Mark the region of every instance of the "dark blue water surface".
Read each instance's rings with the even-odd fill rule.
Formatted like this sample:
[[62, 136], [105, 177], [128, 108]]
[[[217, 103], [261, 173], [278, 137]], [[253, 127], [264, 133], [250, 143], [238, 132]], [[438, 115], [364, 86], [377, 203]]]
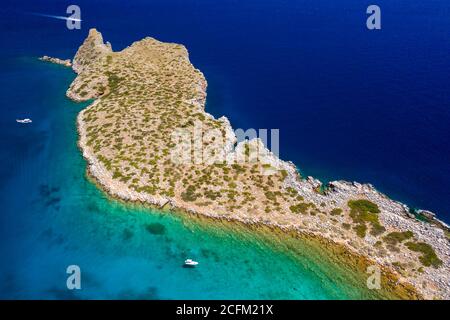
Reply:
[[[164, 278], [158, 260], [147, 266], [152, 256], [165, 261], [182, 261], [187, 253], [212, 252], [241, 256], [254, 253], [250, 244], [240, 247], [231, 240], [222, 247], [223, 239], [208, 235], [210, 248], [198, 249], [200, 236], [185, 235], [181, 224], [170, 220], [158, 220], [171, 233], [180, 235], [177, 239], [155, 240], [144, 227], [158, 218], [144, 217], [117, 206], [111, 209], [107, 201], [84, 177], [84, 163], [76, 147], [75, 116], [83, 106], [67, 101], [63, 93], [75, 75], [62, 67], [38, 62], [35, 58], [44, 54], [71, 59], [91, 27], [96, 27], [117, 51], [148, 35], [163, 41], [182, 43], [189, 49], [191, 61], [204, 73], [209, 83], [207, 110], [216, 116], [227, 115], [234, 128], [279, 128], [281, 158], [294, 162], [304, 174], [315, 176], [325, 181], [339, 179], [368, 182], [393, 198], [413, 206], [433, 210], [445, 221], [450, 222], [450, 4], [447, 0], [377, 0], [382, 12], [382, 30], [370, 31], [366, 28], [366, 8], [373, 1], [349, 0], [229, 0], [75, 1], [82, 9], [82, 30], [67, 30], [65, 21], [29, 14], [36, 13], [63, 15], [71, 1], [2, 1], [0, 9], [0, 129], [0, 197], [2, 208], [0, 220], [2, 262], [0, 266], [0, 297], [34, 298], [39, 297], [58, 298], [68, 297], [63, 287], [65, 274], [61, 266], [82, 260], [93, 275], [110, 278], [106, 288], [84, 294], [86, 298], [124, 296], [116, 286], [129, 276], [122, 270], [152, 270], [147, 280]], [[302, 283], [309, 283], [305, 289], [272, 287], [263, 267], [249, 270], [245, 277], [254, 274], [258, 279], [245, 298], [283, 297], [298, 298], [335, 298], [346, 289], [320, 285], [323, 277], [304, 272]], [[157, 297], [230, 297], [239, 290], [238, 284], [228, 292], [217, 293], [213, 284], [194, 275], [189, 279], [199, 284], [192, 296], [183, 296], [177, 283], [158, 283], [151, 288], [139, 287], [143, 279], [137, 278], [131, 297], [138, 297], [142, 292]], [[55, 278], [42, 279], [37, 273], [28, 273], [31, 268], [56, 270], [59, 287], [52, 288]], [[225, 284], [233, 280], [233, 270], [223, 270], [217, 276]], [[27, 117], [35, 120], [31, 126], [19, 126], [14, 119]], [[177, 264], [170, 272], [178, 280], [186, 278]], [[102, 261], [109, 261], [114, 267], [107, 273], [102, 273]], [[160, 248], [156, 253], [145, 251], [149, 242]], [[126, 253], [119, 244], [131, 239]], [[292, 265], [287, 265], [286, 274], [292, 274]]]

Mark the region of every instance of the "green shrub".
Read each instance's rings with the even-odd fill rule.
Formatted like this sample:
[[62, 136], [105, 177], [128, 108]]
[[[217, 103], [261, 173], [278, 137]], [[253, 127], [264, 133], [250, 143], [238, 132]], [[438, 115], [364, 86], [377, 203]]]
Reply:
[[196, 200], [199, 196], [195, 193], [195, 187], [191, 185], [187, 187], [186, 191], [181, 194], [181, 198], [185, 201], [188, 202], [192, 202]]
[[247, 142], [244, 146], [245, 150], [244, 151], [246, 157], [248, 158], [250, 154], [250, 147], [248, 143]]
[[212, 200], [216, 200], [216, 199], [221, 197], [221, 193], [220, 192], [216, 192], [211, 190], [206, 190], [204, 194], [206, 198], [208, 198]]
[[364, 224], [359, 224], [355, 226], [353, 227], [355, 228], [353, 228], [358, 236], [362, 238], [364, 238], [366, 234], [367, 226]]
[[423, 254], [419, 257], [420, 262], [425, 266], [427, 267], [432, 266], [436, 268], [440, 267], [442, 265], [442, 261], [438, 258], [434, 250], [429, 244], [422, 242], [407, 242], [405, 245], [412, 251], [419, 252]]
[[307, 211], [310, 206], [311, 208], [311, 203], [299, 203], [296, 205], [290, 206], [290, 208], [291, 212], [296, 213], [300, 213], [305, 214]]
[[340, 208], [334, 208], [330, 213], [331, 215], [336, 216], [341, 215], [341, 214], [343, 210]]
[[372, 224], [372, 228], [370, 232], [372, 234], [370, 235], [377, 236], [382, 234], [386, 231], [385, 227], [378, 223], [374, 224]]
[[360, 199], [362, 200], [352, 200], [348, 201], [348, 205], [351, 209], [360, 212], [380, 213], [378, 206], [372, 202], [364, 199]]
[[275, 193], [270, 191], [266, 191], [265, 194], [266, 198], [272, 201], [276, 201], [277, 199], [276, 195]]

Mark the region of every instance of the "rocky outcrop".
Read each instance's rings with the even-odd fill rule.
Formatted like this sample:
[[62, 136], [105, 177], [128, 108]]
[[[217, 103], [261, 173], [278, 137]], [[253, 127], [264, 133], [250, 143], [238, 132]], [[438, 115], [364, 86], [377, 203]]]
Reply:
[[73, 60], [73, 70], [78, 74], [90, 68], [96, 68], [98, 63], [102, 62], [102, 59], [108, 54], [112, 53], [112, 49], [110, 43], [104, 43], [102, 35], [95, 29], [90, 29], [88, 36], [78, 50]]
[[102, 64], [108, 63], [108, 56], [111, 57], [112, 53], [111, 45], [108, 43], [104, 43], [102, 35], [95, 29], [91, 29], [88, 36], [78, 50], [73, 60], [73, 70], [79, 75], [72, 83], [66, 94], [71, 99], [78, 102], [93, 99], [105, 94], [109, 93], [108, 76], [100, 71]]

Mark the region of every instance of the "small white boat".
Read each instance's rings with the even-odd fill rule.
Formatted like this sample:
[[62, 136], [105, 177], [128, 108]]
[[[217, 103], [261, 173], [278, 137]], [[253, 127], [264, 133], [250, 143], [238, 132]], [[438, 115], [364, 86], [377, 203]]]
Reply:
[[188, 259], [184, 261], [184, 265], [187, 266], [197, 266], [198, 264], [199, 263], [191, 259]]
[[24, 124], [32, 123], [32, 120], [28, 118], [24, 118], [26, 119], [16, 119], [16, 122]]

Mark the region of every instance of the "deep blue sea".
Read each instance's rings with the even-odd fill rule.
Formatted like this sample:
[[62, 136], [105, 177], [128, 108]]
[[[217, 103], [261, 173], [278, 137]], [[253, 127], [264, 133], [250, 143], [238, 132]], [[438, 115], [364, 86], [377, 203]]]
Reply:
[[[78, 1], [83, 19], [81, 30], [67, 30], [65, 21], [30, 14], [64, 15], [70, 1], [2, 1], [0, 8], [0, 131], [0, 298], [322, 298], [362, 298], [370, 294], [334, 277], [336, 268], [321, 265], [311, 257], [294, 258], [275, 240], [252, 236], [241, 230], [230, 230], [187, 221], [182, 217], [125, 206], [110, 200], [85, 178], [85, 164], [76, 146], [75, 116], [85, 105], [67, 101], [65, 91], [75, 76], [69, 69], [37, 61], [36, 57], [46, 54], [71, 59], [91, 27], [96, 27], [117, 51], [148, 35], [163, 41], [182, 43], [189, 49], [191, 61], [205, 74], [209, 84], [207, 110], [216, 116], [227, 115], [234, 128], [280, 129], [280, 152], [283, 159], [293, 161], [303, 174], [312, 175], [324, 181], [340, 179], [368, 182], [386, 194], [411, 206], [435, 211], [441, 219], [450, 222], [450, 35], [450, 2], [446, 0], [377, 0], [382, 12], [382, 30], [370, 31], [366, 28], [366, 9], [373, 1], [349, 0], [226, 0]], [[65, 289], [65, 266], [78, 263], [83, 271], [83, 290], [75, 292]], [[187, 256], [199, 259], [208, 268], [189, 270], [179, 267]], [[32, 125], [18, 125], [15, 118], [33, 118]]]

